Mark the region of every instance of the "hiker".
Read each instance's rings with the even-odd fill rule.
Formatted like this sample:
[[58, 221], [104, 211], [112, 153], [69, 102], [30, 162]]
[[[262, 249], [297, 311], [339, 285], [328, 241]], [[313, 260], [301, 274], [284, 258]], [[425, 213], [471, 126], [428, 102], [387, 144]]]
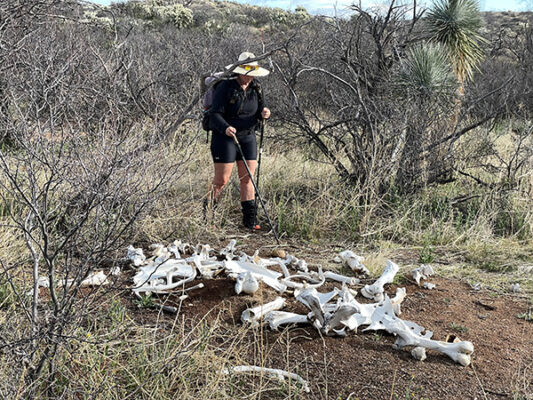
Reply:
[[[247, 59], [255, 58], [255, 54], [248, 52], [243, 52], [238, 59], [239, 66], [234, 69], [235, 78], [221, 81], [216, 88], [209, 114], [209, 122], [210, 128], [213, 132], [210, 148], [214, 163], [214, 176], [211, 190], [208, 197], [212, 202], [212, 206], [215, 206], [221, 195], [223, 189], [229, 180], [236, 160], [240, 185], [240, 194], [243, 216], [243, 225], [250, 229], [260, 229], [256, 224], [256, 209], [254, 188], [236, 144], [233, 138], [234, 133], [241, 146], [247, 164], [253, 176], [257, 165], [257, 147], [255, 131], [259, 126], [261, 120], [270, 118], [270, 111], [265, 105], [261, 88], [254, 78], [267, 76], [269, 71], [259, 66], [257, 61], [246, 63]], [[208, 206], [208, 199], [204, 203], [204, 209]]]

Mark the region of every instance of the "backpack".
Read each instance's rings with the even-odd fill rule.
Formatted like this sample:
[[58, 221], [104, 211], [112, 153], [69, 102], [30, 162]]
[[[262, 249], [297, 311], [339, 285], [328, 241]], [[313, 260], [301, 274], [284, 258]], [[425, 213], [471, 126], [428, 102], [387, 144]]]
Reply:
[[[222, 81], [227, 80], [236, 79], [236, 75], [221, 79], [213, 85], [208, 89], [207, 88], [213, 81], [220, 78], [223, 74], [223, 72], [219, 72], [209, 75], [203, 76], [200, 83], [201, 87], [201, 91], [204, 93], [202, 101], [202, 127], [207, 133], [213, 129], [210, 126], [210, 110], [213, 102], [214, 96], [215, 91], [217, 87]], [[258, 98], [261, 103], [263, 102], [263, 98], [262, 89], [259, 83], [255, 79], [251, 87], [251, 88], [257, 92]]]

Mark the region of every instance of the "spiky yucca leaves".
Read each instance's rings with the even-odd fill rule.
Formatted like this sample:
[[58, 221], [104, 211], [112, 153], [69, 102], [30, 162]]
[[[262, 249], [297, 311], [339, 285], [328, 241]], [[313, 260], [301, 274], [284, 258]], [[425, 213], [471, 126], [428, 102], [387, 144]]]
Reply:
[[405, 86], [415, 91], [417, 95], [423, 96], [424, 98], [437, 96], [442, 97], [447, 97], [453, 94], [457, 84], [450, 61], [445, 49], [439, 43], [425, 43], [416, 46], [409, 50], [400, 73], [400, 83]]
[[456, 76], [461, 84], [466, 80], [472, 79], [474, 70], [483, 58], [483, 51], [481, 45], [486, 41], [479, 31], [482, 25], [482, 19], [479, 10], [478, 4], [476, 0], [436, 0], [433, 4], [428, 13], [426, 19], [433, 40], [444, 45], [452, 62]]

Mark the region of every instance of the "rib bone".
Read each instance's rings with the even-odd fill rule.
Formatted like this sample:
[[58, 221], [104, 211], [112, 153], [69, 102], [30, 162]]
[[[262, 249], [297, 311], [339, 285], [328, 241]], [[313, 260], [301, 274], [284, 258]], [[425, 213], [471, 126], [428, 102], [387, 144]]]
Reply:
[[226, 368], [222, 370], [222, 374], [229, 375], [235, 373], [253, 372], [264, 373], [284, 382], [286, 378], [297, 381], [301, 384], [304, 391], [309, 393], [310, 391], [308, 384], [302, 377], [294, 373], [287, 372], [287, 371], [256, 366], [235, 366], [237, 367]]

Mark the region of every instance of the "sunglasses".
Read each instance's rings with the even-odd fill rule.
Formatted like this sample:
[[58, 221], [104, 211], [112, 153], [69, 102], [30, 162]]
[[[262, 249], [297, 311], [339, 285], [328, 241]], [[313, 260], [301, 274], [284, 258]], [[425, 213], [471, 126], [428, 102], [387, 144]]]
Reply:
[[239, 65], [239, 67], [245, 69], [247, 71], [258, 70], [260, 67], [257, 65]]

